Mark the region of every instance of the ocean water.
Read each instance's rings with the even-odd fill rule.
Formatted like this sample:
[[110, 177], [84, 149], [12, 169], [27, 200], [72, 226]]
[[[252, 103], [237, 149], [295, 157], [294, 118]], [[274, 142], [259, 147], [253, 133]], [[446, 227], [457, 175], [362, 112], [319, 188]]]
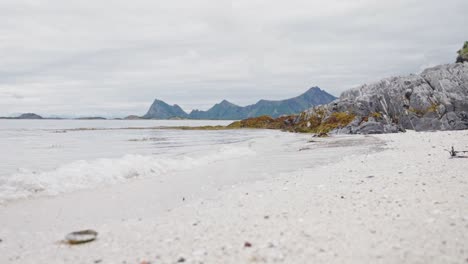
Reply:
[[44, 195], [54, 195], [97, 186], [122, 182], [139, 177], [152, 177], [175, 170], [185, 169], [219, 160], [254, 154], [251, 149], [236, 143], [262, 137], [269, 133], [279, 133], [260, 130], [191, 131], [187, 130], [161, 129], [161, 127], [176, 126], [225, 125], [233, 121], [155, 120], [134, 120], [130, 121], [116, 120], [0, 120], [0, 203], [22, 198]]

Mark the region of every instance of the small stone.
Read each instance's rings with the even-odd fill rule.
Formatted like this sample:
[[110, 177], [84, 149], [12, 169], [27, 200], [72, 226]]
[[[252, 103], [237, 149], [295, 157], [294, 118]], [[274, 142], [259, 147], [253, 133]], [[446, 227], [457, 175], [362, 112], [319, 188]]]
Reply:
[[65, 237], [65, 242], [71, 245], [86, 243], [93, 241], [97, 238], [98, 233], [96, 231], [92, 230], [81, 230], [83, 231], [78, 231], [70, 233]]
[[341, 195], [341, 199], [344, 199], [346, 197], [342, 196]]
[[177, 262], [180, 263], [182, 263], [186, 261], [185, 258], [181, 257], [180, 257]]
[[[93, 263], [101, 263], [102, 261], [102, 259], [98, 259], [93, 261], [95, 262]], [[149, 263], [148, 262], [148, 264], [149, 264]]]
[[244, 247], [248, 248], [252, 247], [252, 244], [249, 242], [245, 242], [244, 245]]
[[[265, 218], [263, 219], [269, 219], [269, 216], [267, 215], [263, 217]], [[0, 241], [1, 243], [1, 239]]]

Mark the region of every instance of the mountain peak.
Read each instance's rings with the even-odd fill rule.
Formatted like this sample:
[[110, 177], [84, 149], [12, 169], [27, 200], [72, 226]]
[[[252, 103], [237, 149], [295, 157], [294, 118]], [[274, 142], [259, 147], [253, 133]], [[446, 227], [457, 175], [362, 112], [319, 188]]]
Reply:
[[172, 106], [161, 100], [157, 99], [156, 98], [148, 111], [143, 117], [143, 118], [150, 119], [160, 119], [181, 118], [187, 118], [188, 114], [184, 111], [183, 111], [181, 107], [176, 104], [172, 105]]
[[310, 88], [304, 93], [314, 92], [318, 92], [323, 91], [317, 86], [315, 86]]
[[221, 101], [218, 105], [234, 105], [234, 104], [230, 102], [225, 99]]

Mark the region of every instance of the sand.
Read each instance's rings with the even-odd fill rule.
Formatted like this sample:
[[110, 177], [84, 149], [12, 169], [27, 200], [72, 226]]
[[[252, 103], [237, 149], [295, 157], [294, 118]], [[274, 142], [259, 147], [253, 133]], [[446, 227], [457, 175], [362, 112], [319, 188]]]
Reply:
[[[451, 158], [446, 150], [452, 147], [468, 150], [468, 131], [409, 133], [368, 136], [336, 136], [308, 142], [310, 136], [285, 133], [281, 135], [242, 143], [256, 154], [213, 163], [172, 173], [156, 179], [139, 179], [126, 183], [51, 197], [40, 197], [12, 202], [0, 207], [0, 263], [169, 263], [468, 263], [468, 158]], [[97, 240], [83, 245], [71, 246], [59, 242], [69, 232], [90, 228], [100, 232]]]

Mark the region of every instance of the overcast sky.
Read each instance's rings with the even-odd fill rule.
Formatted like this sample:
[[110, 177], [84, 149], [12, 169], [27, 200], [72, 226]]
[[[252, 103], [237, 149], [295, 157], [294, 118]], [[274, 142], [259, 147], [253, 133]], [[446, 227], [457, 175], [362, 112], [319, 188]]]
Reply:
[[155, 97], [172, 104], [176, 103], [186, 110], [197, 108], [204, 110], [224, 99], [240, 105], [252, 104], [261, 99], [284, 99], [298, 95], [312, 86], [318, 86], [337, 96], [346, 89], [385, 77], [420, 72], [423, 68], [439, 64], [454, 62], [457, 51], [468, 38], [468, 0], [352, 0], [292, 0], [284, 1], [262, 0], [146, 0], [65, 0], [1, 0], [0, 8], [0, 116], [31, 111], [43, 115], [89, 115], [122, 116], [130, 114], [144, 114]]

